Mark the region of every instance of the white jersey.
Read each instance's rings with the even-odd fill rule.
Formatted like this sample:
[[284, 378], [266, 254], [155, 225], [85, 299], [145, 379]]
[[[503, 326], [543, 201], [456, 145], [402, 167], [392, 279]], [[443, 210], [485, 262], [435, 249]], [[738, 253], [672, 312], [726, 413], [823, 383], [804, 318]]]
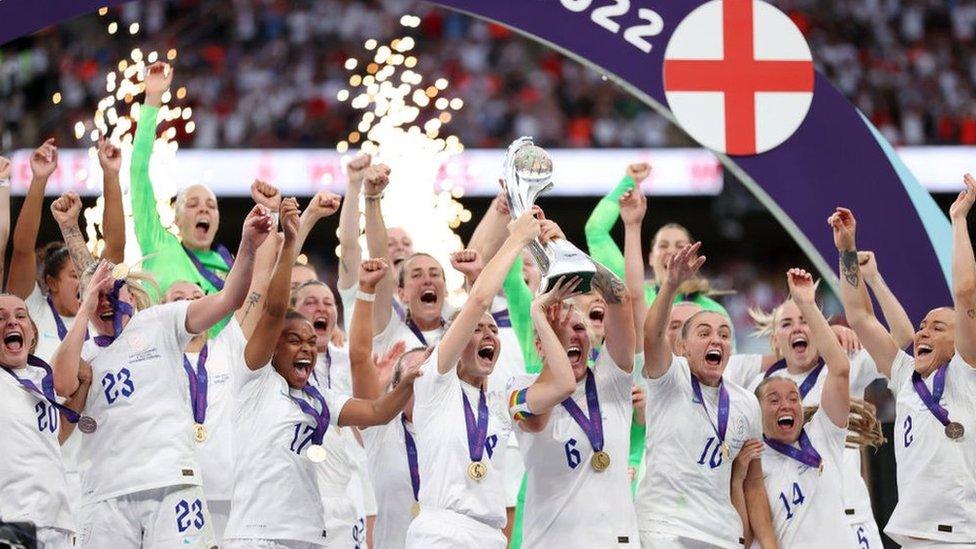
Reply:
[[[852, 524], [874, 520], [869, 490], [861, 474], [861, 448], [844, 448], [844, 488], [845, 516], [848, 522]], [[723, 377], [753, 392], [763, 379], [762, 362], [762, 355], [733, 355], [730, 360]], [[852, 398], [864, 399], [866, 389], [873, 381], [885, 378], [878, 370], [874, 361], [866, 350], [861, 350], [850, 356], [850, 394]], [[828, 376], [826, 371], [821, 371], [815, 383], [804, 397], [802, 402], [804, 406], [819, 406], [824, 384]], [[807, 378], [808, 373], [796, 374], [790, 373], [784, 368], [769, 375], [791, 378], [800, 388]]]
[[397, 314], [393, 312], [387, 325], [381, 333], [373, 337], [373, 352], [381, 357], [387, 353], [397, 342], [402, 341], [406, 344], [406, 350], [423, 346], [432, 347], [437, 345], [447, 329], [443, 326], [433, 330], [419, 332], [423, 335], [424, 342], [419, 338]]
[[506, 525], [506, 512], [504, 482], [504, 444], [511, 432], [511, 424], [507, 412], [507, 400], [504, 393], [486, 392], [486, 400], [489, 416], [482, 460], [487, 466], [488, 474], [481, 482], [469, 478], [467, 471], [471, 462], [462, 394], [467, 395], [475, 420], [478, 416], [479, 390], [459, 379], [456, 366], [443, 375], [438, 372], [437, 365], [439, 349], [435, 349], [422, 367], [423, 375], [414, 382], [414, 423], [417, 433], [418, 458], [421, 482], [420, 499], [422, 506], [449, 510], [467, 516], [491, 527], [501, 529]]
[[[315, 418], [303, 412], [293, 398], [303, 399], [318, 411], [320, 405], [302, 391], [289, 388], [284, 378], [269, 364], [252, 372], [241, 357], [233, 377], [237, 398], [235, 402], [234, 441], [235, 457], [232, 505], [224, 539], [258, 539], [293, 540], [325, 546], [328, 533], [325, 528], [323, 505], [316, 474], [319, 465], [306, 458], [306, 451], [312, 444], [312, 434], [316, 427]], [[350, 398], [327, 389], [319, 389], [329, 410], [329, 431], [337, 425], [342, 408]]]
[[372, 479], [378, 508], [377, 517], [373, 532], [373, 547], [387, 549], [404, 549], [407, 529], [412, 519], [411, 510], [415, 502], [407, 457], [405, 428], [409, 430], [416, 444], [416, 433], [412, 423], [403, 421], [400, 415], [386, 425], [371, 427], [362, 431], [366, 449], [369, 474]]
[[86, 504], [144, 490], [181, 485], [201, 485], [201, 475], [197, 462], [186, 376], [183, 366], [183, 350], [192, 338], [185, 325], [188, 301], [155, 306], [137, 313], [131, 318], [118, 338], [107, 347], [98, 347], [92, 338], [84, 344], [81, 357], [91, 365], [93, 378], [84, 413], [97, 421], [97, 431], [83, 435], [79, 461], [82, 472], [82, 496]]
[[680, 536], [727, 548], [741, 547], [742, 527], [741, 519], [731, 503], [730, 494], [732, 462], [748, 439], [762, 439], [761, 415], [759, 405], [754, 395], [734, 383], [724, 384], [731, 402], [725, 441], [730, 445], [731, 455], [727, 460], [722, 457], [720, 442], [716, 433], [718, 400], [718, 388], [701, 386], [708, 416], [693, 392], [689, 365], [683, 357], [674, 357], [667, 373], [660, 378], [647, 380], [645, 475], [639, 486], [636, 502], [639, 529], [666, 535]]
[[[781, 547], [793, 549], [858, 549], [858, 544], [848, 528], [838, 527], [848, 521], [845, 516], [842, 490], [843, 480], [843, 450], [845, 445], [847, 430], [833, 424], [822, 407], [814, 415], [804, 428], [812, 446], [821, 456], [823, 469], [810, 467], [795, 459], [780, 453], [767, 444], [762, 457], [764, 481], [772, 515], [772, 522]], [[800, 447], [797, 442], [794, 447]]]
[[[204, 442], [195, 442], [198, 460], [202, 473], [204, 494], [208, 500], [230, 500], [233, 486], [233, 462], [232, 433], [234, 414], [234, 396], [231, 376], [236, 367], [232, 364], [243, 356], [246, 339], [237, 321], [232, 318], [224, 329], [214, 338], [207, 342], [208, 354], [205, 366], [208, 378], [206, 415], [204, 424], [207, 436]], [[184, 353], [195, 371], [198, 366], [199, 353]], [[189, 402], [189, 380], [184, 370], [183, 380]], [[192, 407], [187, 411], [193, 421]]]
[[[73, 531], [75, 526], [69, 507], [65, 471], [62, 463], [58, 438], [61, 419], [59, 411], [45, 399], [29, 390], [5, 371], [0, 371], [0, 445], [3, 449], [0, 461], [0, 520], [7, 522], [31, 522], [42, 528], [56, 528]], [[41, 391], [45, 371], [40, 367], [28, 366], [10, 370], [19, 378], [32, 381]]]
[[328, 343], [327, 352], [317, 352], [317, 361], [313, 373], [312, 381], [320, 388], [329, 388], [341, 394], [352, 395], [351, 369], [348, 349]]
[[[526, 547], [638, 547], [639, 539], [628, 470], [631, 421], [632, 417], [631, 374], [623, 371], [613, 362], [609, 352], [602, 352], [591, 370], [595, 380], [603, 428], [604, 450], [611, 456], [610, 468], [599, 473], [590, 466], [594, 451], [585, 432], [561, 404], [553, 408], [545, 429], [538, 433], [529, 433], [514, 427], [525, 462], [528, 475], [523, 526], [523, 542]], [[591, 418], [584, 381], [578, 382], [572, 399], [586, 416]], [[527, 375], [513, 380], [509, 395], [531, 386], [538, 375]]]
[[[976, 369], [966, 363], [957, 352], [947, 366], [944, 391], [940, 404], [948, 411], [950, 420], [962, 424], [967, 431], [960, 440], [949, 440], [942, 424], [929, 410], [916, 392], [911, 378], [915, 370], [915, 359], [900, 350], [893, 362], [889, 387], [896, 396], [896, 417], [894, 435], [899, 501], [884, 531], [901, 544], [908, 537], [955, 543], [976, 543], [976, 431]], [[931, 393], [935, 374], [923, 381]]]
[[[488, 390], [492, 392], [505, 392], [511, 379], [526, 374], [525, 365], [517, 335], [511, 325], [507, 300], [501, 296], [497, 296], [493, 299], [491, 311], [498, 327], [498, 336], [500, 343], [500, 353], [493, 370], [488, 379]], [[506, 456], [506, 506], [515, 507], [525, 471], [524, 465], [514, 431], [509, 437], [505, 448]]]

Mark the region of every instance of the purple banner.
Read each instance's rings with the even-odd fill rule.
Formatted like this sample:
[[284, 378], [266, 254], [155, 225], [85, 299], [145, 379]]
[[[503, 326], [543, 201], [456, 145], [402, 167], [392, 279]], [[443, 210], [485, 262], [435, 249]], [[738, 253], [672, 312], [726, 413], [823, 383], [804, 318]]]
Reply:
[[[718, 159], [755, 194], [793, 236], [827, 280], [836, 287], [837, 256], [826, 220], [836, 206], [843, 205], [854, 210], [858, 220], [858, 248], [876, 251], [887, 280], [915, 321], [931, 308], [951, 302], [948, 281], [950, 234], [947, 220], [885, 142], [853, 106], [822, 74], [816, 73], [809, 111], [799, 128], [781, 144], [757, 155], [729, 157], [719, 153]], [[673, 32], [689, 13], [708, 3], [698, 0], [662, 2], [631, 0], [445, 0], [434, 3], [499, 23], [542, 42], [606, 74], [641, 100], [673, 120], [665, 95], [663, 71], [664, 54]], [[121, 4], [122, 0], [1, 0], [0, 11], [5, 24], [0, 27], [0, 43], [104, 6]], [[759, 68], [758, 79], [767, 78]], [[768, 86], [759, 91], [780, 90]], [[742, 36], [733, 37], [741, 46]]]

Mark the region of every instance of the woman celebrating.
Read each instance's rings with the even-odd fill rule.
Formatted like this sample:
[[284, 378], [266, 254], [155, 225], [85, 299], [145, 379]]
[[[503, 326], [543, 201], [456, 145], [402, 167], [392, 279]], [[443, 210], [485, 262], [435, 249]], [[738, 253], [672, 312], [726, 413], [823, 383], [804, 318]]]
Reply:
[[[388, 422], [402, 409], [412, 393], [412, 381], [420, 372], [416, 369], [405, 372], [403, 384], [395, 391], [373, 401], [348, 397], [309, 382], [317, 357], [315, 327], [301, 314], [287, 311], [291, 271], [295, 262], [298, 215], [295, 199], [286, 199], [281, 205], [284, 242], [269, 287], [261, 318], [246, 346], [242, 364], [235, 373], [234, 381], [237, 395], [237, 421], [234, 435], [235, 461], [235, 481], [230, 519], [225, 536], [227, 548], [264, 548], [325, 546], [330, 535], [325, 526], [321, 492], [316, 481], [316, 467], [328, 457], [322, 441], [330, 426], [369, 426]], [[377, 375], [362, 367], [352, 371], [353, 381]]]
[[[639, 541], [628, 473], [634, 354], [634, 326], [631, 304], [622, 285], [612, 286], [614, 294], [602, 298], [607, 303], [605, 347], [592, 369], [588, 367], [590, 341], [585, 318], [581, 311], [571, 306], [561, 315], [559, 303], [572, 286], [558, 285], [551, 292], [535, 299], [532, 311], [544, 366], [541, 376], [525, 376], [512, 381], [510, 409], [517, 423], [516, 429], [528, 476], [522, 537], [525, 547], [559, 546], [606, 547], [621, 545], [638, 546]], [[568, 359], [574, 381], [573, 395], [559, 402], [547, 399], [544, 384], [533, 383], [547, 375], [560, 377]], [[545, 322], [545, 308], [555, 325]], [[596, 509], [591, 504], [595, 501], [602, 501]], [[555, 328], [558, 339], [549, 334]]]
[[965, 187], [949, 210], [953, 232], [952, 283], [954, 308], [942, 307], [930, 311], [922, 321], [914, 337], [913, 356], [906, 354], [874, 316], [860, 270], [855, 242], [856, 221], [848, 209], [840, 208], [828, 219], [840, 257], [842, 299], [848, 320], [884, 375], [889, 379], [889, 387], [896, 396], [895, 448], [899, 501], [884, 531], [904, 547], [971, 547], [976, 541], [976, 439], [970, 431], [976, 429], [976, 267], [966, 217], [976, 201], [976, 180], [966, 174]]
[[3, 459], [0, 463], [0, 515], [5, 522], [26, 522], [36, 526], [38, 545], [41, 549], [71, 549], [75, 525], [69, 505], [67, 482], [60, 449], [59, 436], [66, 428], [64, 420], [77, 421], [78, 414], [65, 407], [55, 393], [53, 374], [50, 366], [32, 353], [37, 343], [37, 332], [26, 305], [19, 297], [0, 294], [0, 319], [3, 339], [0, 350], [0, 440], [5, 441]]
[[[413, 418], [417, 436], [421, 513], [409, 525], [406, 544], [407, 548], [504, 548], [506, 541], [501, 529], [507, 524], [502, 451], [510, 433], [510, 427], [504, 393], [486, 393], [486, 383], [498, 357], [500, 348], [495, 321], [486, 311], [500, 287], [510, 266], [526, 244], [540, 234], [539, 223], [529, 214], [523, 214], [511, 227], [511, 234], [477, 279], [464, 306], [455, 317], [441, 341], [422, 368], [426, 375], [417, 382]], [[554, 404], [564, 399], [572, 390], [570, 381], [564, 394], [554, 400]]]
[[[184, 544], [214, 543], [196, 455], [192, 414], [173, 412], [188, 409], [183, 351], [191, 339], [237, 309], [244, 301], [250, 282], [256, 249], [270, 232], [271, 220], [262, 207], [255, 207], [245, 219], [238, 257], [222, 291], [193, 301], [181, 301], [149, 308], [148, 295], [133, 277], [125, 278], [124, 268], [111, 269], [117, 277], [110, 276], [108, 263], [100, 263], [89, 280], [77, 319], [58, 349], [53, 360], [55, 388], [60, 395], [70, 395], [78, 388], [78, 367], [90, 364], [94, 381], [88, 395], [80, 428], [84, 433], [79, 459], [91, 464], [82, 474], [83, 500], [79, 546], [100, 548], [120, 544], [131, 547], [169, 547]], [[98, 335], [85, 343], [86, 327], [90, 322]]]
[[[800, 269], [792, 269], [786, 274], [792, 302], [797, 307], [810, 334], [809, 343], [816, 346], [826, 365], [819, 407], [808, 424], [804, 420], [802, 389], [791, 377], [768, 376], [756, 390], [763, 416], [763, 427], [766, 449], [763, 453], [764, 481], [778, 541], [783, 548], [858, 548], [859, 544], [854, 536], [846, 529], [824, 526], [846, 524], [842, 485], [844, 480], [843, 456], [850, 406], [849, 378], [850, 362], [815, 301], [815, 287], [811, 275]], [[740, 514], [747, 514], [746, 510], [740, 508]]]

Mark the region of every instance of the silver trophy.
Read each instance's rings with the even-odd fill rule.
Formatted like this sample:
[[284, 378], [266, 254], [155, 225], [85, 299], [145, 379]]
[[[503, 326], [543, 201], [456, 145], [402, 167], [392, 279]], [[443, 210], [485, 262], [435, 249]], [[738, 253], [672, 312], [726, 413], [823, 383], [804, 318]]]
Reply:
[[[535, 145], [530, 137], [522, 137], [511, 143], [506, 156], [504, 166], [505, 189], [512, 218], [516, 219], [531, 209], [539, 195], [553, 188], [553, 165], [551, 157], [545, 150]], [[566, 239], [559, 239], [544, 245], [537, 240], [530, 243], [527, 248], [535, 260], [543, 276], [540, 292], [547, 292], [563, 277], [570, 278], [577, 276], [582, 278], [578, 290], [587, 294], [591, 289], [591, 282], [597, 271], [596, 262]]]

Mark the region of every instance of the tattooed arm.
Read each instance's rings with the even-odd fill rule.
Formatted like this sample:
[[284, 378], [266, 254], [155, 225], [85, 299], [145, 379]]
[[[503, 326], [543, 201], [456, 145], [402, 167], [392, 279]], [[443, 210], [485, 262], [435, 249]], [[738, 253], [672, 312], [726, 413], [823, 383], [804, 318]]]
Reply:
[[78, 220], [82, 205], [81, 200], [75, 192], [67, 192], [52, 203], [51, 208], [52, 213], [61, 230], [63, 237], [76, 271], [80, 277], [96, 262], [88, 248], [79, 226]]
[[964, 180], [966, 187], [960, 194], [950, 208], [950, 217], [952, 225], [953, 241], [952, 268], [952, 284], [955, 318], [955, 348], [968, 365], [976, 365], [976, 262], [969, 233], [967, 218], [969, 212], [976, 200], [976, 179], [967, 173]]
[[261, 315], [264, 305], [264, 300], [274, 267], [282, 245], [283, 237], [281, 233], [275, 233], [268, 236], [258, 249], [255, 259], [254, 269], [248, 293], [244, 303], [236, 312], [235, 316], [246, 338], [250, 338]]
[[608, 269], [599, 263], [595, 263], [597, 271], [591, 282], [593, 288], [601, 294], [607, 303], [608, 307], [605, 317], [605, 346], [616, 364], [623, 370], [629, 373], [633, 370], [634, 355], [636, 338], [632, 305], [632, 300], [623, 281]]
[[892, 364], [899, 350], [893, 338], [875, 316], [860, 270], [855, 240], [856, 221], [851, 211], [844, 208], [837, 208], [836, 212], [827, 220], [833, 231], [835, 244], [840, 254], [841, 296], [848, 322], [857, 335], [864, 347], [875, 361], [879, 372], [889, 378]]

